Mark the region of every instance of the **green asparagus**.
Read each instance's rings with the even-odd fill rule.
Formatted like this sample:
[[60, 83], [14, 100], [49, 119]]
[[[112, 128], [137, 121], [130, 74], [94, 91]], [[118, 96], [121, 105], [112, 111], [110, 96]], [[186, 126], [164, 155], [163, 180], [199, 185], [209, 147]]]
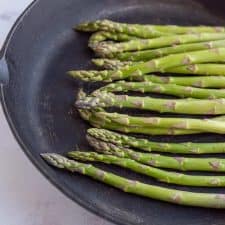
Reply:
[[156, 111], [162, 113], [168, 112], [171, 113], [189, 114], [200, 115], [218, 115], [225, 114], [225, 99], [221, 98], [222, 99], [190, 99], [192, 98], [184, 99], [165, 99], [149, 97], [144, 97], [124, 95], [116, 95], [112, 93], [99, 91], [92, 95], [86, 96], [82, 99], [78, 99], [75, 104], [78, 108], [83, 109], [90, 109], [110, 107], [128, 108], [132, 108], [145, 110]]
[[50, 153], [40, 154], [49, 164], [53, 166], [61, 169], [65, 169], [72, 172], [76, 172], [90, 177], [94, 179], [114, 187], [128, 193], [131, 193], [146, 197], [181, 205], [195, 206], [200, 207], [221, 208], [225, 208], [225, 195], [223, 194], [202, 193], [183, 191], [156, 186], [142, 183], [134, 180], [130, 180], [126, 178], [105, 171], [97, 168], [89, 164], [83, 163], [68, 159], [58, 154]]
[[[137, 39], [124, 42], [117, 43], [105, 42], [101, 42], [92, 47], [95, 52], [99, 55], [103, 57], [112, 57], [117, 53], [133, 51], [138, 51], [148, 49], [153, 49], [165, 47], [170, 47], [174, 45], [178, 45], [192, 43], [206, 42], [211, 41], [220, 40], [224, 40], [225, 36], [225, 33], [201, 33], [199, 34], [193, 34], [175, 35], [165, 36], [152, 39]], [[208, 47], [206, 47], [202, 49], [208, 49]], [[218, 45], [219, 47], [224, 46], [224, 43], [222, 46]], [[191, 50], [189, 51], [194, 51], [195, 49]], [[184, 52], [183, 50], [179, 52]]]
[[159, 154], [138, 152], [124, 147], [118, 146], [108, 142], [101, 141], [92, 137], [88, 135], [87, 139], [90, 145], [95, 148], [95, 150], [101, 153], [113, 155], [124, 158], [129, 158], [141, 163], [152, 166], [161, 168], [165, 168], [184, 171], [202, 171], [221, 172], [225, 172], [225, 159], [217, 158], [196, 158], [176, 156], [164, 156]]
[[107, 130], [103, 129], [91, 128], [87, 130], [88, 134], [95, 138], [99, 139], [106, 142], [110, 142], [116, 145], [122, 146], [125, 147], [131, 147], [139, 149], [144, 151], [151, 152], [153, 151], [158, 152], [176, 153], [183, 154], [198, 154], [225, 153], [225, 142], [207, 143], [195, 143], [191, 142], [175, 143], [170, 143], [156, 142], [145, 139], [138, 138], [121, 134]]
[[192, 134], [201, 133], [200, 131], [172, 128], [149, 127], [132, 126], [128, 126], [122, 125], [118, 123], [109, 121], [103, 121], [96, 117], [95, 114], [89, 111], [85, 110], [79, 110], [80, 114], [80, 115], [83, 119], [87, 121], [93, 126], [99, 128], [103, 128], [122, 132], [127, 133], [138, 133], [152, 135], [179, 135]]
[[127, 41], [135, 39], [137, 39], [137, 37], [128, 35], [123, 33], [119, 33], [104, 31], [98, 31], [100, 32], [93, 33], [90, 38], [89, 41], [89, 47], [93, 47], [91, 46], [95, 45], [100, 42], [107, 40], [107, 39], [117, 41]]
[[205, 88], [225, 88], [225, 76], [181, 76], [161, 76], [149, 75], [145, 75], [147, 76], [143, 76], [143, 81], [150, 81], [155, 83], [168, 84], [175, 84], [185, 86], [189, 86]]
[[139, 163], [134, 160], [127, 158], [122, 158], [112, 155], [99, 154], [95, 152], [88, 152], [72, 151], [67, 154], [70, 158], [81, 161], [88, 162], [86, 161], [96, 162], [100, 162], [108, 164], [113, 164], [125, 168], [127, 168], [135, 172], [149, 176], [154, 178], [162, 182], [169, 183], [178, 184], [176, 185], [193, 186], [216, 187], [225, 187], [225, 176], [212, 176], [192, 175], [188, 175], [180, 173], [172, 172], [156, 168]]
[[156, 58], [164, 56], [171, 54], [194, 51], [208, 49], [216, 48], [221, 47], [225, 47], [225, 41], [223, 40], [217, 40], [215, 41], [201, 42], [197, 43], [185, 44], [175, 45], [171, 47], [166, 47], [154, 49], [137, 51], [131, 52], [112, 53], [107, 55], [108, 58], [112, 58], [117, 59], [124, 61], [145, 61]]
[[[169, 129], [175, 129], [188, 130], [191, 134], [192, 131], [205, 132], [214, 133], [225, 134], [225, 121], [219, 121], [211, 119], [202, 119], [184, 118], [162, 117], [144, 117], [125, 115], [127, 114], [113, 113], [106, 112], [103, 110], [99, 111], [93, 110], [89, 111], [85, 110], [81, 110], [81, 116], [93, 124], [98, 125], [97, 128], [104, 128], [109, 129], [108, 124], [114, 125], [115, 124], [126, 128], [122, 129], [127, 133], [132, 132], [132, 127], [136, 127], [136, 133], [144, 133], [143, 128], [165, 128]], [[113, 127], [112, 129], [120, 131], [117, 127]], [[94, 116], [94, 123], [91, 121]]]
[[165, 72], [171, 73], [184, 74], [204, 75], [215, 75], [224, 76], [225, 74], [225, 65], [223, 64], [212, 64], [206, 63], [208, 64], [196, 64], [184, 66], [175, 67], [166, 69]]
[[119, 69], [126, 66], [131, 66], [129, 65], [140, 63], [140, 62], [125, 61], [121, 61], [116, 59], [98, 58], [94, 58], [93, 60], [92, 58], [92, 63], [97, 66], [104, 69], [109, 70], [114, 70]]
[[98, 76], [93, 80], [104, 80], [108, 81], [119, 80], [134, 77], [141, 77], [145, 74], [155, 72], [165, 72], [169, 68], [184, 65], [188, 65], [196, 63], [219, 62], [223, 62], [225, 55], [225, 48], [219, 48], [217, 49], [205, 50], [186, 53], [181, 53], [167, 56], [142, 63], [138, 63], [133, 65], [123, 67], [117, 70], [94, 71], [88, 72], [90, 71], [70, 71], [69, 74], [74, 77], [84, 77], [89, 78], [94, 74]]
[[[144, 32], [143, 33], [143, 28], [140, 27], [140, 25], [136, 25], [132, 27], [123, 26], [122, 24], [118, 26], [115, 22], [107, 20], [99, 20], [92, 22], [82, 23], [75, 27], [76, 30], [80, 31], [91, 32], [100, 31], [104, 31], [117, 32], [135, 36], [143, 38], [150, 38], [169, 35], [171, 34], [169, 33], [157, 31], [156, 29], [149, 29], [149, 28]], [[221, 28], [216, 29], [216, 30], [212, 31], [212, 27], [209, 31], [215, 33], [213, 32], [218, 32], [217, 30], [220, 30]]]
[[[210, 63], [207, 63], [203, 64], [192, 64], [185, 66], [181, 66], [164, 69], [166, 70], [163, 72], [170, 73], [184, 74], [205, 75], [211, 75], [216, 76], [214, 75], [223, 76], [225, 75], [225, 65], [223, 64]], [[97, 58], [92, 60], [92, 61], [96, 66], [101, 67], [108, 70], [117, 70], [123, 67], [127, 67], [129, 66], [136, 65], [141, 62], [123, 61], [109, 59], [105, 59]]]
[[187, 87], [179, 85], [173, 84], [164, 84], [154, 83], [150, 81], [148, 82], [133, 82], [117, 81], [119, 82], [109, 84], [97, 90], [92, 94], [97, 96], [98, 92], [125, 92], [132, 91], [144, 93], [155, 93], [171, 95], [180, 97], [185, 98], [183, 97], [188, 97], [202, 99], [206, 99], [225, 98], [225, 92], [224, 90], [214, 89], [207, 89], [191, 87]]
[[108, 20], [96, 20], [98, 21], [91, 22], [87, 22], [79, 24], [75, 29], [79, 31], [92, 32], [98, 31], [101, 30], [119, 32], [146, 38], [169, 34], [174, 34], [195, 33], [199, 33], [206, 32], [210, 33], [219, 32], [224, 32], [225, 28], [223, 27], [207, 26], [187, 26], [165, 25], [153, 25], [133, 24], [121, 23]]
[[[167, 76], [149, 75], [145, 75], [143, 76], [133, 77], [129, 77], [129, 80], [136, 81], [146, 81], [146, 82], [150, 81], [154, 83], [169, 84], [175, 84], [185, 86], [189, 86], [205, 88], [225, 88], [225, 77], [223, 76], [171, 76]], [[83, 70], [81, 71], [70, 71], [69, 70], [68, 75], [74, 78], [78, 78], [85, 81], [91, 81], [95, 82], [97, 81], [110, 82], [113, 80], [109, 78], [105, 78], [108, 72], [108, 70], [100, 71], [87, 71]]]

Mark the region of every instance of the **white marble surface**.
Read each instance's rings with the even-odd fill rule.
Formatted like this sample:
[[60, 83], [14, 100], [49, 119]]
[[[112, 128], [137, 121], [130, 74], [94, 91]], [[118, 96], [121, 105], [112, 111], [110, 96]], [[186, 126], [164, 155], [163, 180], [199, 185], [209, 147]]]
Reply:
[[[112, 224], [92, 214], [71, 201], [60, 192], [45, 179], [29, 161], [23, 153], [13, 137], [0, 107], [0, 156], [0, 200], [0, 224], [3, 225], [109, 225]], [[0, 0], [0, 43], [1, 45], [10, 27], [23, 9], [29, 4], [30, 0], [17, 0], [13, 1], [5, 0]]]

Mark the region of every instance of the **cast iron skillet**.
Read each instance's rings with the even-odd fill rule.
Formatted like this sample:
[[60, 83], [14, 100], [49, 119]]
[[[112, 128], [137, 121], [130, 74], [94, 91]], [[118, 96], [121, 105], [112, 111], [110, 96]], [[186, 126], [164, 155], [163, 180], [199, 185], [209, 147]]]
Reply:
[[[93, 55], [87, 47], [87, 41], [88, 35], [75, 33], [71, 29], [73, 25], [88, 20], [93, 20], [101, 18], [108, 18], [120, 21], [143, 23], [194, 25], [200, 24], [219, 25], [225, 25], [225, 4], [221, 1], [135, 0], [65, 0], [41, 0], [32, 4], [19, 19], [9, 35], [2, 52], [2, 59], [0, 64], [1, 72], [1, 100], [7, 119], [16, 138], [29, 158], [48, 179], [64, 193], [72, 199], [93, 212], [119, 224], [178, 225], [224, 225], [225, 217], [224, 210], [205, 209], [179, 206], [127, 194], [78, 174], [74, 175], [51, 168], [40, 158], [39, 154], [45, 152], [55, 152], [62, 153], [75, 148], [90, 150], [85, 141], [85, 135], [88, 125], [80, 119], [76, 111], [72, 114], [72, 105], [77, 91], [81, 86], [89, 90], [90, 85], [77, 81], [72, 81], [64, 74], [68, 70], [74, 68], [78, 69], [90, 67], [88, 61]], [[114, 167], [98, 165], [106, 169], [131, 178], [154, 184], [160, 184], [152, 179]], [[223, 141], [223, 135], [196, 135], [176, 138], [177, 141], [191, 140], [200, 141]], [[224, 193], [224, 189], [196, 188], [183, 188], [174, 186], [174, 188], [197, 191], [220, 192]], [[170, 141], [172, 137], [155, 137], [152, 139]]]

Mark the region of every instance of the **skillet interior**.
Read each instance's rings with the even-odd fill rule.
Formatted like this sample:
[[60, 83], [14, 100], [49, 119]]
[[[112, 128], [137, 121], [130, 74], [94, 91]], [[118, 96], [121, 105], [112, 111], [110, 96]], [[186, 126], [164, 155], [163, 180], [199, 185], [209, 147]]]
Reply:
[[[114, 221], [123, 224], [182, 225], [199, 225], [224, 224], [224, 210], [205, 209], [177, 206], [162, 202], [129, 195], [80, 175], [74, 175], [54, 169], [45, 164], [38, 155], [43, 152], [55, 152], [62, 153], [77, 148], [84, 150], [90, 150], [85, 140], [85, 133], [88, 125], [79, 118], [77, 111], [73, 112], [72, 104], [78, 89], [82, 87], [90, 91], [94, 86], [78, 81], [71, 81], [65, 74], [66, 70], [90, 68], [90, 60], [93, 55], [87, 47], [88, 35], [75, 33], [70, 29], [75, 24], [88, 20], [94, 20], [100, 18], [108, 18], [120, 21], [140, 23], [193, 25], [203, 24], [216, 25], [225, 25], [225, 17], [222, 13], [223, 6], [218, 2], [213, 4], [208, 1], [191, 1], [137, 0], [120, 1], [116, 0], [104, 0], [100, 1], [94, 0], [69, 0], [65, 1], [57, 0], [43, 0], [38, 2], [26, 15], [17, 28], [9, 44], [6, 56], [10, 72], [10, 82], [3, 88], [4, 105], [9, 120], [17, 138], [32, 161], [46, 174], [50, 177], [52, 182], [71, 198], [94, 212]], [[159, 184], [152, 179], [114, 167], [99, 165], [103, 168], [131, 178], [136, 179], [152, 184]], [[194, 140], [199, 141], [224, 141], [224, 135], [197, 135], [176, 138], [176, 141]], [[173, 186], [184, 190], [224, 192], [224, 189], [196, 188], [184, 188]], [[173, 141], [172, 137], [151, 137], [155, 140]]]

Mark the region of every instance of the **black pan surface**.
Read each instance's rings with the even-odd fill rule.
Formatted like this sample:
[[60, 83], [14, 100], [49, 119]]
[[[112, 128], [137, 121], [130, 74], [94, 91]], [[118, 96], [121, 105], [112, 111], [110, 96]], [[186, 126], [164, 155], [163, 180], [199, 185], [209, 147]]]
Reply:
[[[79, 118], [78, 113], [74, 110], [72, 105], [79, 88], [83, 87], [88, 91], [94, 88], [91, 84], [70, 80], [64, 72], [71, 69], [78, 69], [91, 68], [90, 61], [93, 54], [87, 47], [88, 34], [76, 33], [71, 29], [74, 25], [87, 20], [93, 20], [101, 18], [107, 18], [119, 21], [134, 23], [174, 24], [183, 25], [225, 25], [225, 4], [221, 1], [133, 0], [65, 0], [41, 0], [32, 5], [17, 22], [5, 46], [5, 57], [9, 70], [9, 80], [6, 84], [1, 86], [1, 95], [3, 107], [10, 125], [18, 141], [30, 159], [55, 186], [72, 199], [93, 212], [119, 224], [134, 225], [138, 224], [155, 225], [225, 225], [225, 210], [195, 208], [179, 206], [127, 194], [81, 175], [68, 173], [50, 167], [40, 158], [39, 154], [45, 152], [52, 152], [63, 153], [72, 149], [90, 150], [90, 147], [86, 144], [85, 137], [86, 130], [89, 126]], [[169, 137], [149, 137], [154, 140], [171, 141], [224, 141], [224, 135], [196, 135], [173, 138]], [[133, 179], [137, 179], [150, 184], [159, 184], [163, 186], [167, 186], [151, 179], [116, 167], [99, 165], [98, 166]], [[213, 192], [224, 193], [224, 188], [187, 188], [169, 185], [178, 189], [205, 192]], [[1, 79], [5, 80], [6, 73], [1, 73]]]

